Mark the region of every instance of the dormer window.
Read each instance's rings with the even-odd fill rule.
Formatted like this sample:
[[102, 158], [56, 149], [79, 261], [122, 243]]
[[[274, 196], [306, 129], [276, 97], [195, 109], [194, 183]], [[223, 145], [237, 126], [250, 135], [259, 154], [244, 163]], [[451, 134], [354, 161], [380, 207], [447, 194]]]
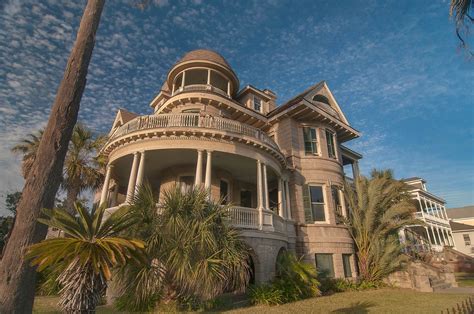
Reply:
[[315, 101], [323, 103], [329, 105], [329, 99], [326, 97], [322, 95], [318, 94], [313, 97], [313, 101]]
[[253, 106], [254, 110], [258, 112], [262, 112], [262, 103], [261, 99], [255, 96], [253, 98]]

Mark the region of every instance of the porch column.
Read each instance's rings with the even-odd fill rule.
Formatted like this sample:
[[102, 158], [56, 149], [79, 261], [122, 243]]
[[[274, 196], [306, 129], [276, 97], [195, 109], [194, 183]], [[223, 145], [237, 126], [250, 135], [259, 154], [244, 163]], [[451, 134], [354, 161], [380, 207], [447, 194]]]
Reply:
[[437, 227], [436, 225], [436, 232], [438, 236], [439, 241], [441, 246], [443, 246], [442, 241], [443, 243], [443, 241], [440, 234], [439, 229], [438, 225]]
[[352, 168], [354, 179], [354, 181], [355, 179], [356, 181], [359, 176], [360, 172], [359, 171], [359, 167], [358, 162], [359, 161], [355, 160], [352, 163]]
[[138, 173], [135, 186], [135, 191], [137, 191], [141, 186], [143, 184], [145, 167], [145, 151], [141, 151], [140, 154], [140, 161], [138, 169]]
[[117, 198], [119, 186], [118, 185], [116, 181], [111, 197], [110, 207], [113, 207], [117, 205]]
[[289, 183], [287, 179], [284, 183], [286, 198], [287, 217], [287, 219], [291, 220], [292, 219], [291, 210], [290, 194], [289, 191]]
[[443, 205], [442, 207], [444, 214], [446, 218], [446, 220], [450, 221], [449, 220], [449, 215], [448, 217], [447, 212], [445, 206]]
[[202, 150], [198, 150], [197, 153], [197, 160], [195, 178], [195, 185], [196, 187], [201, 185], [202, 183], [202, 166], [203, 156], [203, 152]]
[[342, 214], [344, 218], [349, 218], [349, 217], [346, 206], [345, 199], [344, 191], [342, 189], [338, 189], [339, 197], [341, 204], [342, 210]]
[[106, 203], [107, 199], [111, 174], [113, 166], [112, 164], [108, 164], [106, 170], [106, 174], [102, 190], [99, 205], [102, 205]]
[[230, 88], [231, 90], [231, 86], [230, 83], [231, 85], [230, 81], [228, 81], [227, 86], [227, 94], [230, 98], [231, 97]]
[[211, 151], [207, 151], [206, 169], [205, 178], [205, 189], [208, 190], [209, 194], [209, 199], [210, 197], [210, 196], [211, 190], [210, 192], [211, 184], [211, 176], [212, 158], [212, 153]]
[[448, 231], [449, 237], [450, 235], [451, 244], [454, 248], [455, 246], [454, 240], [451, 229], [449, 229]]
[[259, 215], [259, 229], [261, 230], [263, 227], [263, 200], [262, 173], [262, 165], [260, 161], [261, 160], [257, 160], [257, 207]]
[[138, 152], [134, 152], [133, 154], [134, 156], [130, 174], [129, 179], [128, 187], [127, 190], [126, 203], [130, 203], [132, 201], [134, 194], [135, 185], [137, 173], [139, 159], [138, 161]]
[[207, 78], [207, 85], [210, 85], [211, 75], [211, 71], [212, 70], [208, 69]]
[[265, 163], [263, 163], [263, 180], [264, 198], [264, 208], [268, 210], [269, 208], [269, 196], [268, 185], [267, 172], [267, 168]]
[[432, 242], [428, 227], [425, 226], [424, 228], [425, 228], [427, 235], [429, 244], [431, 245], [429, 246], [433, 245], [433, 240]]
[[284, 206], [283, 185], [283, 181], [281, 177], [279, 177], [278, 180], [278, 212], [280, 217], [284, 217], [285, 216], [284, 211]]

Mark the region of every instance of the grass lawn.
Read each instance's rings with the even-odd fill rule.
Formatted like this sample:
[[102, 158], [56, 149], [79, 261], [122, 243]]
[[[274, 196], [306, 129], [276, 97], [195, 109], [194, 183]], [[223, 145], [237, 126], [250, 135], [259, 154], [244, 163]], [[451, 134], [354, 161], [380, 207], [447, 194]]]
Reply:
[[456, 273], [455, 275], [459, 286], [462, 287], [474, 287], [474, 273]]
[[[470, 295], [461, 294], [420, 293], [409, 290], [395, 289], [381, 289], [361, 292], [352, 292], [338, 293], [333, 295], [309, 299], [284, 305], [270, 307], [264, 306], [249, 306], [247, 302], [240, 302], [234, 305], [234, 309], [230, 309], [230, 313], [332, 313], [438, 313], [447, 308], [451, 308], [459, 302], [467, 299]], [[35, 297], [34, 313], [59, 313], [56, 306], [58, 299], [57, 297]], [[101, 306], [97, 309], [97, 313], [117, 313], [112, 307]], [[229, 309], [222, 308], [220, 311], [228, 311]], [[474, 296], [471, 297], [474, 302]]]

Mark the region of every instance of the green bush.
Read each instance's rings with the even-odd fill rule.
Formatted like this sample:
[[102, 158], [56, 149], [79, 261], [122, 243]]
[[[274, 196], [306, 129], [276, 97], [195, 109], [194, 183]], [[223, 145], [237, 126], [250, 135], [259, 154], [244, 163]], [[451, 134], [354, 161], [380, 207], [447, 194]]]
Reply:
[[285, 303], [283, 297], [282, 291], [278, 289], [275, 285], [271, 284], [265, 284], [261, 285], [255, 286], [249, 288], [249, 296], [250, 300], [253, 304], [262, 305], [276, 305]]
[[325, 279], [320, 279], [321, 285], [320, 289], [323, 294], [328, 294], [341, 292], [352, 291], [360, 291], [380, 288], [386, 285], [382, 282], [374, 281], [376, 282], [366, 281], [352, 281], [347, 279], [339, 278], [323, 278]]
[[305, 263], [298, 259], [294, 254], [285, 252], [278, 257], [277, 264], [277, 271], [276, 278], [269, 284], [252, 287], [250, 290], [249, 296], [252, 303], [259, 304], [273, 305], [286, 303], [320, 295], [319, 284], [316, 271], [312, 265]]

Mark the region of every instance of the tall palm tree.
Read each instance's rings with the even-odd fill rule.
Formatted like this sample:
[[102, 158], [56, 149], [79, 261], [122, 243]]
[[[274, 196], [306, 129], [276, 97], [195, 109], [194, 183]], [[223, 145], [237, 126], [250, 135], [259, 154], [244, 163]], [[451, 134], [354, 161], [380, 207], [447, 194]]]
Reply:
[[134, 224], [137, 220], [130, 214], [126, 208], [121, 208], [106, 218], [104, 217], [105, 207], [101, 206], [91, 213], [77, 202], [75, 208], [79, 216], [74, 216], [63, 209], [49, 210], [44, 210], [46, 218], [40, 218], [39, 221], [47, 225], [64, 231], [66, 237], [48, 239], [33, 245], [29, 248], [26, 258], [31, 259], [31, 264], [38, 267], [38, 272], [48, 268], [54, 270], [59, 268], [60, 272], [57, 282], [61, 287], [59, 306], [66, 312], [89, 313], [94, 311], [96, 306], [105, 292], [107, 282], [111, 277], [111, 269], [116, 266], [125, 264], [126, 260], [133, 259], [140, 260], [145, 244], [140, 240], [131, 239], [120, 236], [120, 232]]
[[74, 212], [74, 204], [77, 200], [80, 194], [85, 190], [98, 188], [103, 183], [103, 168], [105, 164], [98, 152], [105, 142], [105, 136], [101, 136], [95, 137], [90, 129], [79, 123], [75, 126], [64, 164], [62, 186], [67, 193], [65, 205], [70, 212]]
[[[461, 33], [464, 33], [465, 35], [469, 35], [469, 29], [470, 25], [474, 22], [474, 18], [470, 16], [470, 10], [473, 9], [472, 0], [451, 0], [450, 7], [450, 16], [454, 19], [456, 27], [456, 33], [461, 43], [461, 47], [466, 48], [468, 47]], [[474, 56], [473, 52], [469, 51], [470, 55]]]
[[150, 187], [146, 184], [138, 192], [128, 211], [140, 221], [135, 226], [127, 230], [130, 236], [145, 240], [148, 264], [128, 263], [118, 274], [120, 296], [117, 302], [120, 308], [130, 310], [151, 310], [159, 299], [184, 299], [192, 296], [202, 301], [210, 299], [225, 291], [243, 290], [249, 281], [248, 249], [240, 237], [240, 233], [230, 225], [227, 206], [221, 206], [219, 202], [209, 201], [207, 191], [198, 188], [184, 192], [178, 185], [163, 192], [163, 201], [157, 206]]
[[366, 281], [378, 281], [400, 268], [406, 257], [402, 254], [402, 247], [398, 240], [398, 231], [401, 227], [420, 222], [415, 219], [413, 214], [416, 208], [408, 193], [406, 184], [393, 178], [393, 173], [389, 170], [380, 171], [374, 170], [369, 179], [361, 175], [355, 182], [355, 188], [346, 183], [345, 188], [345, 197], [350, 213], [349, 218], [345, 222], [354, 240], [356, 246], [360, 276]]
[[95, 38], [105, 0], [88, 0], [79, 27], [75, 41], [66, 66], [63, 78], [59, 86], [43, 136], [39, 144], [35, 162], [22, 190], [23, 195], [17, 207], [17, 218], [0, 264], [0, 313], [27, 313], [32, 312], [36, 272], [23, 257], [29, 245], [39, 242], [46, 236], [47, 228], [36, 222], [43, 208], [53, 208], [55, 197], [58, 190], [65, 157], [79, 110], [81, 98], [85, 88], [87, 72], [95, 42]]
[[16, 145], [12, 147], [11, 151], [15, 153], [23, 154], [22, 160], [22, 164], [21, 168], [22, 172], [22, 176], [26, 179], [27, 174], [30, 173], [33, 163], [36, 157], [36, 154], [38, 150], [39, 144], [44, 132], [44, 128], [35, 133], [31, 133], [27, 135], [25, 139], [23, 139]]

